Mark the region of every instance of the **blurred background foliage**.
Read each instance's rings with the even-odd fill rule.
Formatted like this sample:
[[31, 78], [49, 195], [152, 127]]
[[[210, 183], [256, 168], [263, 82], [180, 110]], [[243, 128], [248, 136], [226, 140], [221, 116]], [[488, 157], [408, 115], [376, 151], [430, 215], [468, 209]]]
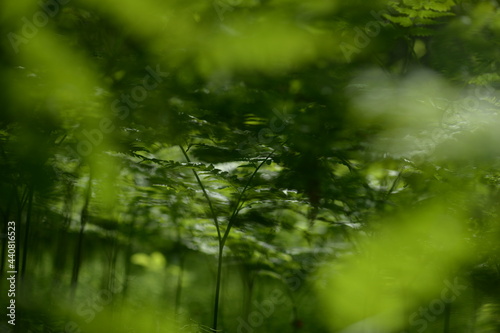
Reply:
[[[296, 1], [290, 0], [131, 1], [27, 0], [0, 2], [0, 157], [1, 271], [4, 278], [10, 264], [7, 249], [7, 221], [16, 221], [17, 314], [15, 327], [0, 319], [0, 332], [356, 332], [500, 332], [499, 160], [500, 12], [497, 0]], [[2, 309], [7, 308], [7, 280], [0, 279]]]

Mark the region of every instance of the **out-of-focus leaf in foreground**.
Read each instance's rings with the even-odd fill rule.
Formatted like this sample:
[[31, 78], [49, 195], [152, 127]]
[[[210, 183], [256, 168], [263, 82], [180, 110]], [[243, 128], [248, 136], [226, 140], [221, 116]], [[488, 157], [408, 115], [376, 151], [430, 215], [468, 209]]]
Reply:
[[341, 329], [352, 326], [364, 321], [369, 321], [368, 326], [387, 332], [397, 329], [402, 329], [408, 322], [408, 316], [419, 304], [439, 295], [447, 279], [453, 281], [455, 269], [462, 263], [466, 262], [470, 255], [464, 235], [463, 221], [460, 217], [451, 215], [443, 206], [433, 205], [399, 214], [390, 220], [385, 221], [380, 229], [374, 231], [374, 237], [360, 237], [357, 252], [344, 258], [343, 263], [328, 272], [327, 292], [323, 293], [323, 300], [326, 307], [326, 317], [334, 328]]

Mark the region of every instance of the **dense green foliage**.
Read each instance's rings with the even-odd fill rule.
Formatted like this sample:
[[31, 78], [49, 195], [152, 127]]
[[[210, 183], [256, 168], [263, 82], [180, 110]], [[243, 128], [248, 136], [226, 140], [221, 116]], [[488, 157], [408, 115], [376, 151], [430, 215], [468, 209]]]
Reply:
[[[1, 332], [96, 332], [445, 332], [500, 332], [500, 234], [499, 211], [500, 4], [496, 0], [298, 1], [292, 0], [134, 1], [130, 0], [42, 1], [21, 0], [0, 3], [0, 212]], [[9, 270], [15, 273], [15, 326], [5, 310], [11, 301]], [[10, 237], [9, 221], [15, 222], [15, 242]]]

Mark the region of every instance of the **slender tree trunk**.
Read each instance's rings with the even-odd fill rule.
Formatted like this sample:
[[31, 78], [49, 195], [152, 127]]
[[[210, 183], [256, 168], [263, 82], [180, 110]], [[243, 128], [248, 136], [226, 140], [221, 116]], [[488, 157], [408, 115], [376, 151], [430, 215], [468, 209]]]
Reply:
[[5, 241], [1, 241], [1, 249], [0, 268], [0, 273], [4, 272], [5, 265], [7, 246], [7, 241], [8, 223], [9, 219], [7, 214], [2, 220], [3, 221], [2, 226], [2, 232], [5, 236]]
[[[11, 195], [7, 204], [5, 212], [3, 215], [3, 222], [4, 220], [3, 228], [3, 232], [6, 236], [7, 237], [8, 227], [8, 223], [10, 218], [10, 214], [13, 196], [14, 195]], [[6, 240], [6, 241], [2, 242], [1, 251], [0, 268], [0, 272], [3, 272], [5, 267], [6, 253], [7, 255], [7, 238]]]
[[[113, 294], [116, 289], [115, 280], [116, 282], [116, 265], [118, 249], [116, 235], [113, 233], [111, 237], [109, 237], [110, 241], [110, 253], [108, 261], [107, 266], [103, 271], [107, 273], [104, 275], [103, 288], [107, 290]], [[115, 316], [114, 309], [114, 305], [116, 304], [116, 300], [115, 296], [112, 296], [111, 301], [109, 305], [111, 310], [111, 316], [113, 317]]]
[[113, 243], [111, 251], [111, 259], [109, 273], [109, 278], [108, 289], [111, 290], [115, 290], [115, 284], [116, 270], [116, 266], [118, 255], [118, 247], [116, 239], [116, 234], [113, 239]]
[[64, 207], [64, 212], [65, 216], [61, 227], [58, 231], [59, 236], [57, 240], [56, 252], [55, 252], [53, 264], [54, 277], [53, 281], [55, 286], [60, 285], [67, 261], [67, 256], [68, 248], [67, 250], [68, 239], [69, 235], [68, 230], [70, 226], [72, 218], [73, 204], [73, 186], [66, 184], [66, 190], [65, 195], [66, 197]]
[[77, 245], [75, 250], [74, 263], [72, 272], [71, 283], [71, 300], [74, 300], [76, 289], [78, 282], [81, 261], [83, 242], [85, 228], [88, 218], [88, 208], [90, 200], [91, 195], [91, 191], [92, 177], [90, 173], [89, 177], [86, 192], [85, 202], [81, 212], [81, 221], [80, 228]]
[[451, 309], [452, 306], [451, 303], [446, 303], [445, 305], [444, 320], [443, 333], [448, 333], [450, 332], [449, 327], [450, 327]]
[[244, 269], [244, 275], [245, 273], [244, 280], [247, 287], [247, 292], [246, 299], [244, 304], [243, 313], [243, 318], [248, 318], [251, 308], [251, 303], [253, 295], [254, 285], [254, 276], [246, 269]]
[[68, 240], [67, 242], [68, 235], [67, 228], [64, 224], [63, 226], [58, 232], [58, 236], [56, 248], [56, 252], [54, 256], [53, 267], [54, 276], [53, 283], [54, 287], [59, 285], [62, 279], [63, 274], [66, 266], [67, 258], [67, 250], [68, 252], [67, 246]]
[[78, 236], [78, 240], [77, 245], [75, 250], [74, 261], [72, 272], [71, 283], [71, 299], [74, 299], [74, 297], [78, 281], [81, 261], [81, 257], [83, 244], [85, 225], [83, 215], [87, 213], [82, 212], [82, 219], [80, 229]]
[[104, 250], [106, 254], [107, 261], [103, 262], [103, 271], [101, 283], [101, 289], [111, 290], [112, 284], [112, 278], [114, 273], [115, 247], [116, 238], [113, 236], [110, 230], [109, 233], [106, 237], [107, 239]]
[[[25, 204], [25, 200], [27, 189], [25, 189], [21, 197], [18, 196], [18, 192], [16, 188], [14, 190], [15, 197], [17, 198], [17, 219], [15, 220], [16, 224], [16, 238], [15, 246], [16, 250], [15, 271], [17, 272], [16, 277], [16, 282], [18, 286], [21, 286], [20, 277], [19, 273], [20, 271], [20, 258], [22, 253], [21, 250], [20, 242], [22, 234], [22, 225], [23, 209]], [[20, 291], [23, 288], [19, 287]]]
[[175, 308], [175, 315], [179, 314], [181, 302], [182, 286], [183, 281], [184, 267], [185, 259], [183, 254], [181, 253], [179, 256], [179, 272], [176, 289]]
[[180, 311], [181, 299], [184, 268], [185, 256], [184, 258], [183, 250], [181, 244], [181, 233], [180, 226], [178, 223], [178, 208], [179, 198], [176, 206], [174, 204], [172, 217], [173, 221], [176, 226], [176, 231], [177, 237], [176, 244], [178, 256], [177, 257], [179, 266], [179, 270], [175, 295], [175, 314], [178, 315]]
[[23, 247], [22, 264], [20, 272], [20, 277], [21, 281], [24, 281], [26, 270], [28, 254], [29, 244], [29, 240], [31, 224], [31, 219], [33, 203], [34, 190], [34, 186], [30, 185], [28, 196], [28, 202], [26, 220], [24, 238]]
[[125, 277], [124, 277], [122, 293], [123, 299], [126, 297], [128, 291], [129, 285], [129, 278], [131, 270], [131, 261], [130, 259], [133, 253], [133, 241], [135, 226], [135, 216], [136, 218], [135, 211], [132, 214], [132, 219], [129, 225], [127, 244], [125, 252], [124, 264], [125, 272]]

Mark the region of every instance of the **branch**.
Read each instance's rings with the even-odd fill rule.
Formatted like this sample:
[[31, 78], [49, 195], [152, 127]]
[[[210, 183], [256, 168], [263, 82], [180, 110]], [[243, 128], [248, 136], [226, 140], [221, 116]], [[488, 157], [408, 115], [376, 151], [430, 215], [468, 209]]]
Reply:
[[243, 205], [244, 202], [243, 197], [244, 194], [248, 188], [251, 182], [257, 173], [259, 169], [263, 166], [272, 155], [275, 152], [273, 151], [262, 161], [254, 171], [248, 180], [245, 186], [239, 196], [234, 210], [230, 218], [222, 240], [222, 247], [224, 247], [226, 241], [230, 231], [235, 221], [235, 218], [241, 209]]
[[[223, 247], [223, 241], [221, 237], [221, 234], [218, 220], [214, 210], [213, 207], [210, 197], [209, 197], [203, 184], [197, 173], [193, 168], [192, 170], [194, 175], [199, 185], [200, 186], [207, 201], [212, 215], [215, 226], [216, 226], [219, 243], [219, 247]], [[186, 152], [180, 144], [179, 147], [180, 148], [188, 163], [192, 163], [191, 162]]]

